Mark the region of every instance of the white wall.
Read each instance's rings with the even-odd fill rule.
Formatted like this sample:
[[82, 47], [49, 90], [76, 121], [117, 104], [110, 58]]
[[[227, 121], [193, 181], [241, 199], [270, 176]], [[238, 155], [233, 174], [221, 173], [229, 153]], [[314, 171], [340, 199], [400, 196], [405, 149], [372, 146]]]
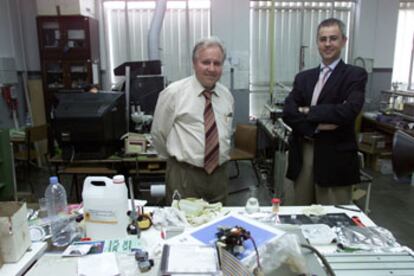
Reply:
[[[234, 69], [234, 89], [247, 89], [249, 86], [249, 7], [249, 0], [211, 0], [211, 9], [212, 35], [218, 36], [224, 43], [227, 49], [227, 60], [231, 59]], [[230, 87], [230, 66], [228, 62], [225, 66], [221, 82]]]
[[[373, 68], [392, 68], [393, 64], [396, 30], [397, 27], [399, 0], [359, 0], [357, 4], [357, 9], [355, 27], [355, 33], [353, 41], [353, 51], [352, 56], [357, 57], [372, 58], [374, 61]], [[249, 0], [212, 0], [212, 34], [218, 36], [224, 41], [228, 51], [228, 56], [234, 57], [236, 61], [234, 76], [235, 78], [234, 89], [247, 89], [249, 77], [249, 5]], [[230, 87], [230, 81], [229, 64], [227, 64], [221, 81]]]
[[359, 0], [357, 9], [354, 40], [353, 57], [361, 57], [374, 59], [374, 68], [392, 68], [393, 64], [394, 50], [397, 26], [399, 1], [397, 0]]
[[[374, 68], [392, 68], [399, 1], [395, 0], [358, 0], [355, 28], [352, 56], [356, 57], [360, 56], [374, 59]], [[35, 1], [21, 0], [0, 0], [0, 57], [15, 57], [18, 70], [24, 70], [23, 56], [26, 52], [26, 63], [28, 71], [40, 71], [40, 62], [38, 48], [36, 21], [36, 10]], [[234, 89], [248, 89], [249, 75], [249, 34], [249, 0], [212, 0], [211, 10], [212, 34], [221, 38], [224, 42], [228, 52], [228, 57], [232, 58], [234, 69]], [[221, 82], [230, 87], [230, 66], [227, 61]], [[104, 39], [101, 32], [101, 44], [102, 64], [105, 69], [105, 56]], [[20, 22], [22, 26], [24, 42], [24, 52], [20, 47]], [[102, 29], [103, 22], [99, 21]]]
[[[24, 70], [23, 54], [26, 53], [26, 58], [27, 70], [32, 71], [40, 71], [40, 63], [38, 49], [37, 31], [35, 17], [36, 19], [36, 10], [35, 1], [15, 0], [0, 0], [0, 57], [15, 57], [17, 70]], [[23, 52], [22, 48], [21, 37], [24, 41], [24, 52]], [[21, 30], [23, 31], [23, 35], [21, 35]]]
[[[358, 5], [353, 46], [353, 57], [359, 56], [373, 58], [375, 68], [392, 68], [399, 0], [359, 0]], [[228, 54], [236, 60], [235, 71], [236, 83], [243, 88], [248, 88], [243, 83], [244, 79], [248, 79], [249, 56], [249, 0], [212, 0], [212, 33], [223, 40], [228, 50]], [[40, 71], [36, 24], [35, 20], [36, 14], [35, 1], [19, 0], [0, 0], [0, 56], [17, 58], [17, 68], [22, 69], [22, 57], [19, 38], [18, 15], [22, 24], [23, 28], [27, 66], [29, 71]]]
[[[391, 68], [393, 64], [393, 59], [399, 0], [359, 0], [358, 4], [353, 45], [353, 57], [365, 57], [374, 59], [374, 68]], [[212, 0], [211, 10], [212, 34], [222, 38], [227, 48], [229, 57], [232, 57], [234, 64], [235, 89], [241, 89], [248, 88], [249, 68], [249, 0]], [[18, 36], [11, 31], [18, 26], [16, 6], [21, 2], [19, 11], [23, 27], [27, 65], [29, 71], [40, 71], [36, 26], [35, 21], [36, 12], [35, 1], [19, 0], [0, 0], [0, 41], [0, 56], [16, 56], [18, 68], [22, 67]], [[226, 85], [230, 86], [230, 71], [227, 63], [222, 80]], [[105, 68], [104, 39], [101, 38], [102, 67]], [[11, 20], [7, 11], [10, 5], [13, 10], [11, 14]]]
[[0, 57], [13, 57], [15, 56], [14, 52], [13, 39], [12, 25], [10, 11], [10, 5], [9, 0], [0, 0]]
[[20, 20], [23, 30], [24, 50], [26, 54], [26, 65], [28, 71], [40, 71], [40, 61], [38, 45], [38, 41], [36, 21], [37, 11], [36, 5], [36, 1], [30, 0], [31, 1], [23, 0], [17, 0], [17, 2], [20, 2]]
[[[40, 71], [36, 24], [35, 18], [36, 12], [35, 1], [19, 0], [0, 0], [0, 57], [10, 57], [15, 59], [17, 71]], [[25, 105], [24, 91], [20, 75], [16, 86], [16, 90], [18, 105], [17, 115], [20, 126], [25, 122]], [[0, 127], [13, 127], [13, 121], [10, 117], [9, 110], [2, 97], [0, 97]], [[26, 62], [23, 61], [26, 56]], [[24, 43], [21, 42], [23, 38]]]

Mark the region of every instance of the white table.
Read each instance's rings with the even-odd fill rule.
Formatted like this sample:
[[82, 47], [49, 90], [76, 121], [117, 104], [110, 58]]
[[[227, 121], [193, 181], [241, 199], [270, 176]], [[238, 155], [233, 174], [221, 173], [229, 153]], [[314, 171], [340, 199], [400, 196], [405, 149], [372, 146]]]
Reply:
[[[46, 253], [33, 267], [25, 276], [41, 276], [48, 275], [73, 276], [77, 275], [77, 258], [63, 258], [58, 254]], [[161, 232], [152, 227], [151, 226], [151, 229], [142, 232], [141, 237], [145, 242], [143, 249], [148, 251], [152, 259], [153, 257], [155, 261], [155, 265], [148, 273], [138, 273], [145, 275], [158, 275], [161, 250], [165, 240], [161, 239]], [[323, 206], [325, 213], [346, 213], [351, 217], [356, 215], [360, 218], [361, 222], [367, 226], [373, 226], [376, 224], [362, 212], [356, 212], [337, 208], [333, 206]], [[291, 214], [303, 214], [303, 206], [280, 206], [280, 215]], [[223, 209], [239, 214], [244, 213], [244, 207], [226, 207]], [[123, 257], [122, 261], [125, 266], [132, 264], [136, 265], [133, 257], [129, 257], [130, 261]], [[137, 275], [138, 270], [134, 272], [133, 271], [123, 273], [122, 276]], [[270, 211], [272, 207], [262, 207], [260, 211]], [[358, 206], [350, 205], [346, 207], [359, 210]], [[328, 249], [324, 248], [323, 252], [329, 252], [330, 246]], [[149, 206], [146, 210], [152, 210]], [[336, 248], [333, 244], [332, 248]]]
[[23, 275], [26, 270], [36, 261], [42, 256], [45, 251], [47, 247], [47, 242], [34, 242], [28, 250], [17, 263], [12, 263], [4, 264], [0, 269], [0, 276], [18, 276]]

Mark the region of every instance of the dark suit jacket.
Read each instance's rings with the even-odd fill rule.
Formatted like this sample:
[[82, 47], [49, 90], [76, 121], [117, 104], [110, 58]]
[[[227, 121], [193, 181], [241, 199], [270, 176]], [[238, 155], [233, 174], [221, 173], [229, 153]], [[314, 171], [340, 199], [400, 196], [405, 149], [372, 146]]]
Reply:
[[[298, 73], [295, 78], [293, 89], [286, 99], [283, 114], [283, 119], [292, 129], [292, 134], [289, 141], [289, 161], [287, 173], [287, 177], [292, 180], [296, 180], [302, 168], [302, 143], [305, 136], [313, 138], [314, 142], [314, 180], [318, 185], [326, 187], [332, 186], [351, 185], [359, 182], [359, 165], [357, 153], [357, 145], [354, 128], [355, 120], [363, 107], [365, 87], [367, 79], [367, 74], [365, 70], [359, 67], [346, 64], [341, 60], [334, 69], [324, 86], [318, 99], [317, 105], [311, 107], [307, 115], [298, 112], [298, 107], [310, 106], [314, 88], [319, 76], [320, 67], [315, 68]], [[329, 123], [339, 125], [335, 130], [317, 132], [316, 129], [319, 123]]]

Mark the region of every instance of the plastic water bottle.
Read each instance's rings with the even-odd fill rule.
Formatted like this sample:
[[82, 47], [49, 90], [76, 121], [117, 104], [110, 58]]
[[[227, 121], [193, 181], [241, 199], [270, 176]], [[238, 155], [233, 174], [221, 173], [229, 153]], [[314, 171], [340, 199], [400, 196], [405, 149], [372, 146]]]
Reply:
[[70, 230], [69, 223], [69, 219], [66, 213], [67, 207], [67, 197], [65, 189], [58, 181], [58, 179], [55, 175], [50, 178], [50, 183], [45, 192], [46, 206], [51, 228], [52, 242], [54, 246], [61, 247], [68, 245], [70, 243], [72, 234]]

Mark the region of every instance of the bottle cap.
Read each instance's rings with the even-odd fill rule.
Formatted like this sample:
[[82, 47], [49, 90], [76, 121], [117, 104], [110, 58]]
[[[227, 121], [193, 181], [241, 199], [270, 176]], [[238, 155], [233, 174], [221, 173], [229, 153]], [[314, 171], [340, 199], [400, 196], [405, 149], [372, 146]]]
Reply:
[[278, 198], [272, 198], [272, 202], [271, 200], [272, 204], [280, 204], [281, 202], [282, 201]]
[[113, 178], [113, 183], [116, 184], [123, 184], [125, 183], [125, 179], [123, 175], [115, 175]]
[[51, 176], [49, 180], [50, 184], [57, 184], [58, 182], [58, 177], [56, 176]]

